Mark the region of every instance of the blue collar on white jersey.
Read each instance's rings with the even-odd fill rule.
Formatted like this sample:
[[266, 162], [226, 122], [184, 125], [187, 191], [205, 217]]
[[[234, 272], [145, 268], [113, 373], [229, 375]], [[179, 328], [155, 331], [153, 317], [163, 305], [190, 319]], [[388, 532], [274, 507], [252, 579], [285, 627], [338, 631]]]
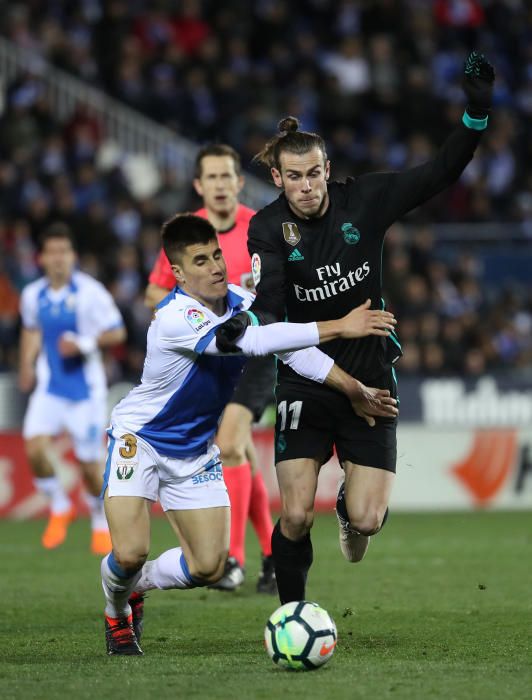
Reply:
[[[239, 295], [235, 292], [230, 289], [227, 290], [226, 300], [228, 307], [232, 310], [236, 308], [243, 302], [244, 298]], [[186, 296], [191, 296], [184, 292], [179, 286], [175, 286], [169, 293], [156, 307], [157, 310], [165, 306], [173, 299], [175, 294], [180, 294]]]
[[[68, 292], [74, 293], [78, 291], [78, 287], [74, 279], [73, 274], [70, 279], [63, 287], [68, 287]], [[50, 280], [45, 276], [46, 284], [41, 291], [41, 295], [48, 292], [48, 290], [52, 289]]]

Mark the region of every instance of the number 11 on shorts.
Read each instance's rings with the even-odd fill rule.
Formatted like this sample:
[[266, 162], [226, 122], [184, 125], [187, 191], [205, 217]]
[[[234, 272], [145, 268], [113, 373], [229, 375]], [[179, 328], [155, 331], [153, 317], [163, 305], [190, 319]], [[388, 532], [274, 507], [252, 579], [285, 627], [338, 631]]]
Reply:
[[302, 407], [303, 400], [295, 401], [288, 405], [288, 412], [287, 409], [287, 401], [283, 400], [278, 406], [277, 411], [281, 418], [280, 429], [281, 432], [285, 430], [287, 421], [287, 414], [290, 412], [291, 416], [289, 428], [295, 430], [298, 428]]

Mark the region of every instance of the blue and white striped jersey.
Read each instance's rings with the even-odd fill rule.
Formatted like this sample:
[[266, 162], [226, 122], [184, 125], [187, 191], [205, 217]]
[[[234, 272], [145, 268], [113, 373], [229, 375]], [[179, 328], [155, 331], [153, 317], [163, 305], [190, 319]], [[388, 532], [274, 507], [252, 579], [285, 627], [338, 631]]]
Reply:
[[29, 330], [39, 330], [42, 334], [42, 346], [36, 365], [37, 379], [36, 390], [42, 390], [53, 395], [76, 401], [97, 397], [106, 397], [106, 380], [100, 352], [96, 350], [88, 355], [69, 358], [62, 358], [58, 351], [58, 339], [67, 331], [85, 336], [96, 337], [104, 332], [123, 325], [122, 317], [111, 295], [101, 283], [83, 272], [74, 271], [69, 284], [58, 290], [51, 289], [48, 278], [42, 277], [26, 286], [21, 295], [21, 311], [23, 326]]
[[176, 458], [189, 458], [198, 456], [206, 452], [215, 434], [221, 413], [230, 399], [246, 360], [245, 356], [221, 356], [204, 354], [205, 349], [214, 338], [216, 327], [251, 305], [255, 296], [236, 285], [229, 284], [227, 298], [227, 308], [225, 314], [219, 317], [177, 287], [158, 305], [147, 335], [147, 350], [141, 382], [113, 410], [111, 418], [113, 434], [132, 432], [154, 447], [158, 453]]

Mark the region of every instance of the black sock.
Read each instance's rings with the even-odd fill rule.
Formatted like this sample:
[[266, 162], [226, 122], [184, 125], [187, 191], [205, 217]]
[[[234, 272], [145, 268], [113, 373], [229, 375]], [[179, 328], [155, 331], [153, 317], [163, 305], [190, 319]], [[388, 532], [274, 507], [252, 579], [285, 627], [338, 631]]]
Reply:
[[310, 533], [296, 541], [290, 540], [281, 533], [280, 520], [275, 525], [272, 535], [272, 555], [274, 560], [277, 585], [280, 600], [282, 604], [292, 601], [305, 600], [305, 590], [307, 574], [313, 560], [313, 553]]

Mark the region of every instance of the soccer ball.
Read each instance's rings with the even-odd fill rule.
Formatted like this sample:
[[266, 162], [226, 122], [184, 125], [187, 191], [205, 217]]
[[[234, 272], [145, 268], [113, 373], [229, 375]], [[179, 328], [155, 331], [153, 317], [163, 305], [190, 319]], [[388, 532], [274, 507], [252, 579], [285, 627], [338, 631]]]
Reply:
[[337, 632], [335, 623], [327, 612], [316, 603], [305, 601], [295, 601], [286, 604], [278, 608], [270, 617], [267, 623], [264, 634], [267, 653], [274, 662], [285, 669], [300, 670], [313, 670], [323, 665], [332, 657], [337, 641]]

